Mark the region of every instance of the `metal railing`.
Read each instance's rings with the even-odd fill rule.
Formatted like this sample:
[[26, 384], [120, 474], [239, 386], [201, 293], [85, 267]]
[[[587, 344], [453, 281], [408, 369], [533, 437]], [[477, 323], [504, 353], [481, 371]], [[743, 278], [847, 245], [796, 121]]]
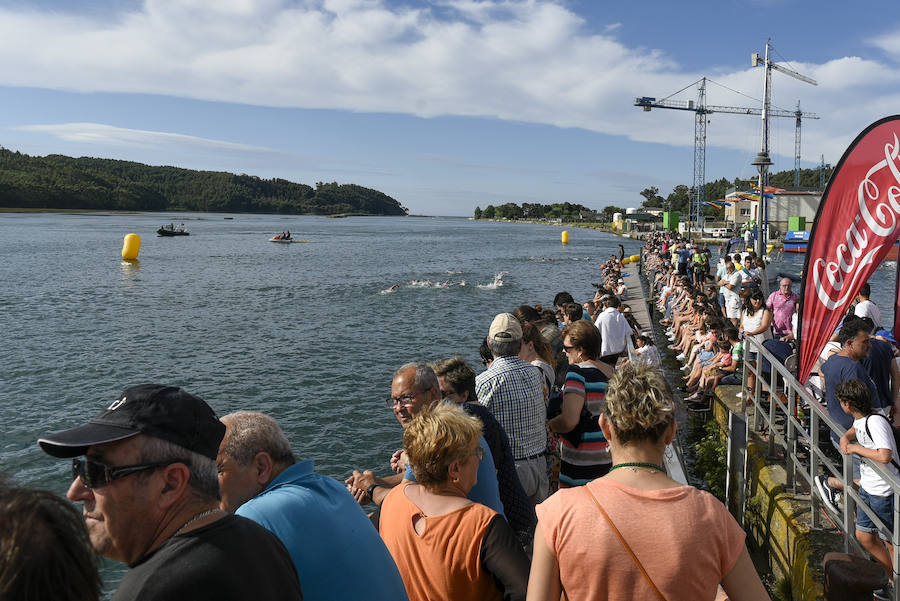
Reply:
[[[786, 473], [786, 487], [793, 493], [798, 493], [798, 483], [802, 481], [809, 491], [811, 499], [811, 528], [821, 528], [823, 504], [813, 481], [819, 473], [837, 478], [843, 485], [843, 507], [834, 524], [843, 535], [844, 552], [867, 556], [867, 552], [855, 537], [856, 508], [860, 507], [893, 545], [893, 581], [900, 585], [900, 496], [900, 479], [886, 469], [887, 465], [862, 457], [863, 461], [890, 486], [893, 497], [893, 529], [888, 529], [869, 506], [862, 500], [852, 483], [853, 455], [842, 455], [839, 464], [820, 448], [820, 442], [831, 443], [820, 439], [820, 432], [834, 433], [838, 438], [846, 432], [829, 414], [827, 409], [794, 375], [791, 369], [793, 355], [785, 364], [755, 340], [749, 338], [744, 341], [744, 356], [756, 352], [755, 366], [744, 360], [742, 387], [746, 385], [750, 372], [756, 376], [751, 396], [753, 407], [749, 416], [747, 393], [742, 396], [741, 413], [747, 417], [747, 441], [752, 431], [766, 437], [768, 457], [774, 457], [777, 449], [781, 451]], [[729, 477], [741, 478], [740, 486], [735, 488], [741, 498], [734, 500], [743, 512], [745, 505], [747, 448], [743, 452], [744, 466], [729, 466]], [[772, 367], [765, 374], [761, 369], [763, 357]], [[900, 601], [900, 586], [895, 586], [894, 599]], [[768, 402], [762, 397], [763, 388], [769, 392]], [[743, 514], [738, 519], [743, 522]]]

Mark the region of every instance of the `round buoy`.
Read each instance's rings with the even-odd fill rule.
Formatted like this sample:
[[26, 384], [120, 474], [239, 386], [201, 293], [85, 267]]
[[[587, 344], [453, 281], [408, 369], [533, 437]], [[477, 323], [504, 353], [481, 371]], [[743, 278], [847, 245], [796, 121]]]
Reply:
[[124, 237], [122, 251], [121, 253], [124, 260], [136, 260], [138, 256], [140, 248], [140, 236], [134, 233], [129, 233]]
[[629, 257], [631, 263], [636, 263], [640, 262], [640, 256], [639, 254], [637, 255], [633, 255]]
[[566, 229], [561, 232], [561, 243], [564, 244], [568, 244], [569, 242], [569, 233]]

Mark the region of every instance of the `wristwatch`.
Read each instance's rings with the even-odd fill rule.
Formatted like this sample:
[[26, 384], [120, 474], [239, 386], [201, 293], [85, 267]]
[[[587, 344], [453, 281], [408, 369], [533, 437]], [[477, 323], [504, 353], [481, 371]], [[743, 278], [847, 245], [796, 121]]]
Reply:
[[380, 486], [376, 483], [372, 483], [366, 490], [368, 497], [369, 495], [370, 502], [375, 503], [374, 494], [375, 489], [379, 487]]

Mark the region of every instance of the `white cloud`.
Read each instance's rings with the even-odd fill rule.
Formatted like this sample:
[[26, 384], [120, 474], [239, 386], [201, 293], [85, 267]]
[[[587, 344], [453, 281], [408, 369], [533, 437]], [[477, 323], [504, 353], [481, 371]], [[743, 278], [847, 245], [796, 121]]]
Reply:
[[64, 123], [62, 124], [40, 124], [17, 126], [17, 130], [49, 134], [67, 142], [88, 143], [106, 146], [122, 146], [143, 148], [176, 146], [193, 149], [244, 153], [268, 153], [279, 154], [281, 151], [264, 147], [242, 144], [175, 133], [130, 129], [95, 123]]
[[[662, 51], [628, 47], [614, 37], [621, 24], [608, 24], [601, 33], [589, 31], [583, 18], [553, 0], [444, 0], [427, 9], [390, 5], [384, 0], [146, 0], [139, 8], [110, 19], [0, 7], [0, 85], [87, 91], [148, 93], [255, 105], [413, 114], [426, 117], [441, 115], [482, 116], [571, 127], [678, 146], [691, 146], [691, 114], [658, 110], [647, 114], [632, 106], [634, 96], [663, 96], [704, 75], [687, 71]], [[900, 78], [900, 67], [847, 56], [819, 64], [797, 64], [793, 67], [820, 80], [817, 89], [777, 73], [773, 75], [776, 104], [792, 109], [797, 101], [823, 118], [804, 129], [804, 146], [825, 152], [831, 162], [864, 126], [882, 116]], [[737, 116], [712, 116], [709, 144], [744, 150], [758, 128], [758, 120]], [[714, 72], [715, 79], [733, 89], [761, 95], [761, 69]], [[708, 103], [752, 107], [753, 101], [710, 85]], [[872, 43], [900, 57], [900, 34], [878, 38]], [[788, 135], [774, 153], [793, 155], [793, 137]], [[696, 90], [689, 90], [679, 98], [696, 98]]]

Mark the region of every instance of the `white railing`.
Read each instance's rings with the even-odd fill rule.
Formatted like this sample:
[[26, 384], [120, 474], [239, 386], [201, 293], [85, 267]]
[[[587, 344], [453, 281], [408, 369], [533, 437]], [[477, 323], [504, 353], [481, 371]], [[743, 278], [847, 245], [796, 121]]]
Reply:
[[[834, 523], [844, 538], [844, 552], [867, 556], [866, 552], [855, 537], [856, 507], [861, 507], [880, 531], [893, 543], [893, 582], [900, 584], [900, 485], [900, 479], [885, 469], [885, 465], [866, 458], [860, 458], [890, 485], [894, 499], [893, 507], [894, 523], [891, 531], [861, 498], [852, 484], [853, 455], [843, 455], [839, 464], [820, 449], [820, 442], [831, 445], [830, 440], [820, 441], [820, 432], [829, 431], [839, 437], [847, 431], [831, 418], [826, 407], [805, 387], [796, 379], [792, 371], [755, 340], [745, 339], [744, 344], [745, 358], [750, 351], [757, 354], [755, 367], [744, 361], [743, 387], [750, 372], [757, 376], [752, 394], [753, 410], [746, 423], [749, 431], [758, 433], [766, 438], [769, 458], [775, 457], [777, 446], [783, 455], [788, 490], [797, 494], [797, 484], [802, 481], [812, 500], [811, 527], [820, 529], [823, 505], [814, 484], [814, 479], [819, 473], [839, 479], [843, 485], [843, 509]], [[732, 500], [744, 510], [746, 483], [742, 480], [747, 472], [745, 465], [735, 466], [729, 465], [729, 478], [740, 478], [741, 486], [735, 488], [741, 498]], [[741, 413], [747, 415], [747, 398], [744, 394], [741, 403]], [[772, 367], [767, 374], [761, 368], [764, 357]], [[765, 378], [769, 398], [768, 404], [762, 397]], [[900, 601], [900, 586], [896, 586], [894, 600]], [[786, 363], [790, 366], [795, 363], [790, 357]], [[745, 448], [742, 455], [746, 462], [747, 453]], [[805, 448], [809, 456], [801, 450]]]

